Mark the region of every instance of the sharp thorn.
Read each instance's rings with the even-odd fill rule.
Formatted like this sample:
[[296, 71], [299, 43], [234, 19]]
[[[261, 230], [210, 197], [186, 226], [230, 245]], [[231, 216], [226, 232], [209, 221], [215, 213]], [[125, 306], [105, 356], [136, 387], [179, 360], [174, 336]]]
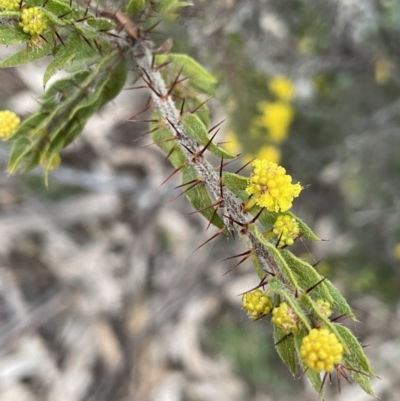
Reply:
[[245, 168], [251, 163], [255, 160], [255, 157], [254, 157], [238, 170], [234, 173], [237, 174]]
[[220, 126], [220, 125], [226, 121], [226, 119], [224, 119], [218, 123], [208, 130], [209, 135], [214, 129], [215, 129]]
[[184, 167], [185, 167], [187, 163], [185, 163], [183, 164], [179, 167], [174, 170], [158, 187], [157, 188], [161, 187], [165, 182], [166, 182], [173, 176], [178, 172]]
[[213, 97], [211, 96], [209, 97], [194, 109], [189, 112], [192, 114], [193, 114], [199, 109], [207, 102]]
[[260, 210], [253, 218], [248, 224], [252, 224], [255, 223], [260, 216], [264, 210], [265, 209], [264, 207], [260, 209]]
[[306, 293], [307, 294], [317, 287], [320, 284], [325, 280], [326, 280], [326, 277], [324, 277], [315, 284], [311, 287], [305, 291]]
[[211, 237], [208, 239], [194, 250], [193, 253], [197, 251], [197, 250], [201, 248], [208, 243], [214, 239], [225, 231], [225, 227], [221, 229]]

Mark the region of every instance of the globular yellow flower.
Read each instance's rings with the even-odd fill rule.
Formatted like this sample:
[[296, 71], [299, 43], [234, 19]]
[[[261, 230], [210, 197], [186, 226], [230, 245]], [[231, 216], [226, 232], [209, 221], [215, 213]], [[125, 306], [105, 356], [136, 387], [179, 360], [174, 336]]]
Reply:
[[315, 328], [310, 331], [308, 335], [303, 338], [300, 350], [300, 354], [306, 366], [318, 373], [322, 371], [330, 372], [334, 369], [334, 365], [341, 362], [343, 355], [343, 347], [334, 333], [329, 332], [329, 330], [325, 328]]
[[275, 163], [279, 163], [281, 158], [281, 153], [279, 149], [275, 146], [266, 145], [262, 147], [261, 147], [257, 155], [257, 158], [261, 159], [265, 159], [271, 161]]
[[293, 245], [295, 239], [299, 236], [300, 232], [299, 224], [296, 219], [288, 214], [284, 214], [278, 216], [273, 226], [273, 232], [279, 239], [279, 246], [283, 246], [287, 245], [288, 246]]
[[242, 298], [242, 308], [247, 311], [248, 315], [254, 320], [256, 320], [265, 315], [271, 312], [273, 308], [272, 302], [270, 298], [267, 294], [262, 292], [259, 288], [255, 290], [244, 294]]
[[390, 80], [393, 74], [394, 68], [394, 64], [387, 59], [382, 57], [380, 57], [375, 60], [375, 79], [376, 83], [380, 85], [384, 85], [388, 83]]
[[20, 119], [14, 112], [7, 110], [2, 110], [4, 111], [0, 111], [0, 138], [6, 140], [11, 137], [18, 127], [20, 123]]
[[[265, 207], [267, 210], [277, 212], [284, 212], [290, 209], [294, 198], [299, 196], [302, 189], [300, 183], [292, 184], [292, 177], [286, 174], [286, 170], [282, 167], [270, 161], [263, 159], [256, 159], [252, 164], [254, 171], [249, 181], [246, 191], [249, 195], [253, 195], [250, 203], [256, 204], [261, 207]], [[248, 203], [246, 209], [252, 208]]]
[[38, 7], [27, 8], [23, 9], [20, 16], [20, 20], [19, 24], [23, 31], [28, 34], [32, 36], [33, 38], [37, 37], [43, 33], [48, 27], [47, 20], [46, 16], [42, 8]]
[[269, 83], [269, 90], [281, 100], [287, 102], [293, 99], [295, 95], [295, 91], [294, 87], [292, 83], [288, 77], [282, 75], [278, 75], [273, 78]]
[[259, 103], [259, 108], [262, 113], [263, 114], [256, 119], [256, 123], [260, 126], [267, 128], [270, 137], [274, 142], [279, 143], [285, 140], [288, 134], [289, 128], [293, 120], [294, 116], [294, 110], [292, 106], [286, 103], [282, 102], [263, 102], [265, 101]]
[[272, 323], [283, 330], [286, 334], [293, 333], [297, 333], [300, 328], [300, 323], [297, 316], [292, 308], [288, 306], [286, 302], [282, 302], [278, 307], [274, 308], [272, 312], [273, 316], [271, 319]]
[[0, 9], [2, 10], [11, 11], [15, 11], [19, 10], [20, 6], [20, 0], [0, 0]]

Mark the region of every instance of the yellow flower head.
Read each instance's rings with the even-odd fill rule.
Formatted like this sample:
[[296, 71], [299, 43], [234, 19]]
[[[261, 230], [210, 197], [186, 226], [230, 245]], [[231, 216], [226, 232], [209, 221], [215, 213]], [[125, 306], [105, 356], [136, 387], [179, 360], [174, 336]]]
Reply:
[[330, 372], [334, 369], [334, 365], [342, 361], [343, 353], [343, 347], [334, 333], [330, 333], [328, 329], [324, 328], [315, 328], [310, 331], [308, 335], [303, 338], [300, 350], [300, 354], [306, 366], [318, 373], [322, 371]]
[[272, 79], [269, 84], [269, 90], [281, 100], [287, 102], [293, 99], [295, 94], [295, 90], [293, 85], [291, 81], [286, 77], [282, 75], [278, 75], [273, 78]]
[[255, 290], [244, 294], [242, 298], [242, 308], [247, 311], [249, 317], [255, 320], [271, 312], [273, 305], [271, 300], [269, 296], [262, 292], [259, 288]]
[[16, 130], [18, 127], [20, 123], [20, 119], [14, 112], [7, 110], [2, 110], [4, 111], [0, 111], [0, 138], [4, 139], [5, 140], [9, 139]]
[[294, 110], [292, 106], [283, 102], [260, 102], [258, 106], [262, 114], [262, 115], [257, 118], [256, 123], [261, 126], [267, 128], [271, 139], [277, 143], [281, 143], [287, 137], [290, 125], [292, 123], [294, 116]]
[[0, 0], [0, 8], [1, 10], [12, 11], [18, 11], [20, 8], [20, 0]]
[[279, 246], [283, 246], [287, 245], [288, 246], [293, 245], [294, 241], [299, 235], [300, 232], [299, 225], [296, 219], [288, 214], [284, 214], [278, 216], [273, 226], [273, 232], [279, 239]]
[[292, 308], [288, 306], [287, 302], [282, 302], [279, 306], [273, 309], [272, 314], [273, 312], [273, 316], [270, 321], [276, 326], [282, 329], [286, 334], [293, 333], [297, 333], [300, 328], [300, 324], [297, 316]]
[[33, 37], [37, 37], [43, 33], [48, 27], [46, 16], [41, 7], [32, 7], [23, 9], [20, 16], [20, 20], [19, 24], [23, 31]]
[[286, 174], [286, 170], [282, 167], [270, 161], [263, 159], [256, 159], [252, 164], [254, 171], [249, 181], [246, 191], [249, 195], [253, 195], [253, 199], [258, 206], [263, 207], [270, 211], [279, 212], [279, 211], [283, 212], [289, 210], [292, 206], [293, 198], [298, 197], [302, 189], [300, 183], [292, 184], [292, 177]]

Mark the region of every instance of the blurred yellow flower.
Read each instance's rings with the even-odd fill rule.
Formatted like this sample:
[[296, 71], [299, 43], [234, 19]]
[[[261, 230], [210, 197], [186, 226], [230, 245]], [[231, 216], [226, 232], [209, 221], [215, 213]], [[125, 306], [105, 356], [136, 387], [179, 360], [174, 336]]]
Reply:
[[292, 106], [288, 104], [281, 102], [267, 102], [263, 101], [258, 103], [258, 107], [262, 114], [255, 119], [255, 123], [268, 129], [270, 137], [274, 142], [279, 143], [283, 142], [286, 139], [290, 125], [293, 120], [294, 116], [294, 110]]
[[269, 84], [269, 90], [281, 100], [287, 102], [293, 99], [295, 94], [295, 90], [293, 85], [291, 81], [286, 77], [282, 75], [278, 75], [271, 80]]
[[391, 79], [394, 67], [393, 63], [392, 63], [387, 59], [380, 57], [375, 60], [375, 79], [376, 83], [380, 85], [384, 85]]
[[272, 162], [277, 163], [279, 163], [281, 158], [281, 154], [280, 150], [276, 147], [274, 146], [266, 145], [262, 147], [261, 147], [257, 155], [258, 160], [259, 159], [265, 159]]
[[233, 131], [232, 130], [228, 130], [225, 135], [224, 146], [225, 149], [229, 152], [233, 154], [237, 154], [240, 153], [241, 149], [240, 143], [238, 142], [237, 137]]
[[398, 243], [394, 248], [393, 253], [395, 258], [399, 260], [400, 260], [400, 243]]

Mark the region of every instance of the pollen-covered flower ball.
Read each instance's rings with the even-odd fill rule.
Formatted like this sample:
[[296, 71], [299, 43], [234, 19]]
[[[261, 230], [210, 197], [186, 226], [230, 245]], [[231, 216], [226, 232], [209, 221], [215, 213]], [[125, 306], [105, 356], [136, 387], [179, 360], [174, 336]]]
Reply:
[[300, 183], [292, 184], [292, 177], [286, 174], [286, 170], [277, 164], [267, 160], [256, 159], [252, 164], [254, 168], [254, 171], [247, 186], [246, 191], [249, 195], [253, 195], [254, 202], [261, 207], [265, 207], [267, 210], [277, 212], [281, 211], [282, 212], [289, 210], [292, 206], [293, 199], [299, 196], [302, 189]]
[[296, 219], [288, 214], [278, 215], [273, 227], [273, 232], [279, 239], [279, 244], [277, 245], [284, 246], [289, 246], [293, 245], [295, 239], [299, 236], [300, 232], [299, 225]]
[[46, 16], [42, 8], [38, 7], [33, 7], [29, 8], [26, 8], [22, 10], [20, 18], [20, 22], [19, 24], [23, 31], [33, 37], [37, 37], [43, 33], [48, 27]]
[[20, 123], [20, 118], [13, 112], [9, 110], [2, 110], [4, 111], [0, 111], [0, 138], [7, 140], [7, 139], [11, 137], [18, 127]]
[[297, 333], [300, 328], [300, 324], [297, 316], [292, 308], [288, 306], [287, 302], [281, 302], [279, 306], [273, 309], [273, 316], [271, 320], [272, 323], [283, 330], [286, 334], [293, 333]]
[[310, 331], [308, 335], [303, 338], [300, 350], [300, 354], [306, 366], [318, 373], [322, 371], [330, 372], [334, 369], [334, 365], [342, 361], [343, 353], [343, 347], [334, 333], [329, 332], [329, 330], [325, 328], [315, 328]]
[[269, 296], [268, 296], [259, 289], [252, 291], [244, 294], [242, 298], [242, 305], [243, 309], [247, 311], [249, 316], [254, 320], [255, 320], [267, 314], [272, 310], [273, 306], [272, 302]]
[[19, 10], [21, 3], [21, 1], [19, 0], [0, 0], [0, 10], [12, 11], [16, 11]]

